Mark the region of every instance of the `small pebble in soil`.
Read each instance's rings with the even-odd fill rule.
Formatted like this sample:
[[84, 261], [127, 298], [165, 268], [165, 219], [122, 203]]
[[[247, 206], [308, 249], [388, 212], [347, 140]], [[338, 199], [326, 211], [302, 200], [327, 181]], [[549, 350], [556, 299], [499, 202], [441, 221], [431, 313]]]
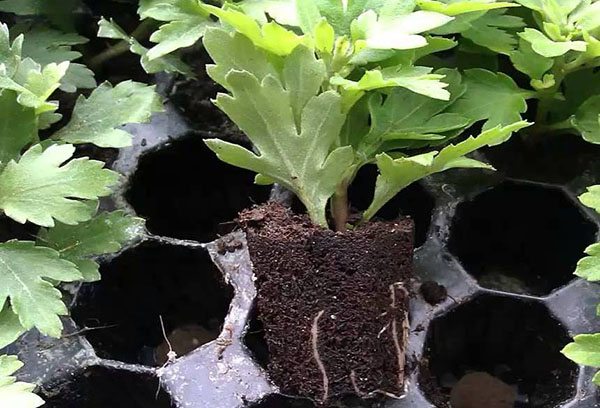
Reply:
[[515, 397], [515, 390], [507, 384], [485, 372], [473, 372], [463, 376], [453, 388], [450, 397], [450, 404], [452, 408], [510, 408], [514, 407]]
[[445, 301], [448, 295], [445, 287], [434, 281], [424, 281], [420, 286], [420, 292], [424, 300], [428, 303], [432, 305], [436, 305]]

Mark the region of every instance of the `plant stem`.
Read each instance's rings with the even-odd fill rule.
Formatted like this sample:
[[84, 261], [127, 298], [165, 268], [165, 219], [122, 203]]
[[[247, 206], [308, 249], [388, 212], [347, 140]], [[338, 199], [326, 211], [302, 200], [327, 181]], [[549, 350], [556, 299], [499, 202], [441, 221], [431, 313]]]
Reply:
[[563, 59], [558, 59], [552, 71], [555, 82], [553, 86], [547, 89], [539, 90], [538, 95], [539, 101], [536, 114], [534, 126], [531, 129], [531, 133], [534, 137], [538, 136], [546, 130], [549, 114], [553, 100], [560, 90], [563, 81], [567, 73]]
[[333, 196], [331, 200], [331, 211], [332, 217], [334, 221], [335, 230], [339, 232], [345, 231], [349, 213], [348, 190], [347, 184], [343, 183], [337, 190]]
[[[94, 71], [95, 71], [108, 61], [128, 51], [131, 45], [131, 41], [123, 40], [109, 47], [89, 60], [87, 65]], [[151, 19], [145, 19], [131, 34], [131, 38], [137, 40], [141, 38], [145, 38], [154, 28], [157, 22]]]

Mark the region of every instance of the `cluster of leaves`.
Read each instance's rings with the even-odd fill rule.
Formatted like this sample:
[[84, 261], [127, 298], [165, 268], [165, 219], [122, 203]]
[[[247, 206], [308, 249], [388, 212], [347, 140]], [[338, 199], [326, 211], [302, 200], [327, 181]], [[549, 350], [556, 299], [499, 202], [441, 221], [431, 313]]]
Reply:
[[[451, 39], [420, 34], [451, 23], [454, 18], [438, 12], [418, 8], [414, 1], [383, 1], [376, 4], [360, 0], [349, 2], [347, 6], [322, 0], [270, 2], [244, 2], [217, 7], [197, 3], [198, 7], [218, 18], [222, 24], [209, 27], [204, 34], [204, 46], [216, 64], [207, 67], [209, 75], [230, 93], [217, 95], [216, 103], [245, 133], [254, 145], [255, 152], [222, 140], [207, 140], [208, 145], [223, 161], [257, 172], [256, 182], [263, 184], [278, 182], [295, 192], [316, 224], [327, 227], [326, 206], [332, 198], [332, 212], [338, 230], [345, 227], [347, 205], [345, 194], [361, 166], [375, 164], [379, 170], [374, 199], [361, 220], [366, 222], [389, 200], [403, 188], [427, 175], [456, 167], [487, 168], [491, 166], [464, 156], [478, 148], [502, 143], [515, 131], [529, 125], [519, 115], [528, 93], [515, 86], [505, 97], [512, 103], [501, 112], [491, 100], [510, 78], [479, 68], [461, 75], [457, 69], [434, 69], [420, 64], [430, 54], [451, 48], [457, 44]], [[437, 151], [427, 148], [444, 144], [478, 121], [485, 121], [483, 133]], [[478, 10], [493, 10], [510, 3], [477, 3]], [[458, 12], [471, 10], [461, 1]], [[419, 154], [410, 155], [405, 152], [420, 148]], [[467, 86], [464, 78], [477, 85]]]
[[[77, 144], [93, 144], [99, 147], [123, 147], [131, 144], [131, 135], [119, 127], [124, 124], [148, 121], [152, 112], [162, 110], [162, 102], [151, 86], [130, 81], [123, 82], [113, 87], [109, 82], [96, 87], [87, 97], [78, 97], [69, 122], [61, 126], [56, 123], [62, 119], [58, 102], [51, 99], [57, 89], [72, 93], [79, 88], [94, 88], [96, 84], [92, 73], [85, 66], [70, 62], [81, 56], [70, 47], [84, 41], [82, 37], [45, 28], [19, 25], [10, 28], [0, 22], [0, 205], [1, 217], [40, 228], [30, 241], [12, 239], [0, 244], [0, 349], [15, 341], [24, 332], [34, 328], [44, 335], [59, 337], [63, 328], [59, 316], [68, 313], [57, 286], [62, 282], [99, 280], [98, 264], [93, 260], [94, 256], [118, 251], [122, 244], [139, 236], [144, 230], [143, 220], [126, 215], [122, 212], [98, 213], [99, 198], [108, 195], [119, 180], [118, 174], [104, 167], [104, 163], [75, 155]], [[44, 403], [32, 391], [32, 386], [14, 381], [12, 375], [21, 365], [14, 357], [0, 355], [0, 406], [36, 407]], [[2, 2], [0, 7], [6, 7], [9, 2]]]
[[[562, 352], [569, 358], [579, 364], [593, 367], [600, 368], [600, 333], [594, 334], [581, 334], [574, 337], [574, 341], [565, 347]], [[588, 256], [585, 257], [578, 262], [577, 268], [575, 274], [580, 277], [592, 282], [600, 282], [600, 243], [596, 243], [588, 247], [585, 251]], [[593, 209], [600, 214], [600, 185], [588, 187], [588, 191], [579, 197], [580, 201], [585, 205]], [[600, 371], [593, 378], [594, 383], [600, 386]], [[600, 316], [600, 305], [598, 305], [597, 311], [597, 315]]]
[[[528, 93], [528, 98], [536, 99], [535, 126], [530, 129], [531, 134], [546, 135], [553, 132], [578, 134], [591, 143], [600, 143], [600, 124], [598, 118], [600, 114], [599, 78], [593, 69], [600, 66], [600, 2], [593, 0], [515, 0], [522, 8], [513, 10], [513, 15], [501, 10], [491, 11], [478, 18], [478, 12], [458, 16], [453, 22], [434, 32], [441, 34], [459, 34], [460, 50], [473, 55], [482, 55], [488, 59], [497, 60], [498, 55], [508, 57], [514, 68], [527, 76], [532, 89]], [[449, 0], [439, 1], [423, 0], [418, 3], [427, 9], [452, 14], [458, 7], [457, 2]], [[511, 81], [506, 81], [505, 90], [515, 86]]]

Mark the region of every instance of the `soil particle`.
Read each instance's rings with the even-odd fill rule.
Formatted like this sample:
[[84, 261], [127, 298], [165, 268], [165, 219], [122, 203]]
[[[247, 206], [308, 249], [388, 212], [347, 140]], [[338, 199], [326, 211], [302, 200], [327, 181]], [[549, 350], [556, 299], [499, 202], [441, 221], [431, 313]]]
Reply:
[[448, 295], [446, 288], [442, 285], [434, 281], [424, 281], [420, 286], [420, 292], [424, 300], [428, 303], [432, 305], [436, 305], [445, 301]]
[[408, 333], [407, 304], [409, 294], [402, 282], [408, 282], [412, 274], [413, 227], [412, 220], [404, 219], [393, 222], [374, 222], [353, 231], [339, 233], [314, 226], [306, 215], [296, 216], [280, 204], [272, 202], [241, 213], [238, 221], [245, 230], [258, 288], [257, 306], [259, 319], [263, 322], [269, 352], [268, 373], [284, 393], [308, 397], [320, 403], [348, 394], [363, 396], [378, 390], [396, 395], [402, 395], [406, 358], [403, 352], [405, 337]]
[[228, 252], [235, 252], [243, 247], [243, 243], [232, 236], [228, 235], [228, 236], [223, 237], [217, 241], [217, 251], [221, 256]]
[[485, 372], [473, 372], [462, 377], [457, 384], [453, 387], [450, 398], [450, 403], [452, 408], [513, 408], [515, 400], [515, 390], [510, 386], [498, 379]]

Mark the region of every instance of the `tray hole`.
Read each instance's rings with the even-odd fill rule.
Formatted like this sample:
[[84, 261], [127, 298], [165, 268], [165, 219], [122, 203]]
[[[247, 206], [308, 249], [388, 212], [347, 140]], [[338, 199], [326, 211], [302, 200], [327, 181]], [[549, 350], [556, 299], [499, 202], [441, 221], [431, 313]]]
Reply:
[[268, 396], [260, 402], [248, 406], [254, 408], [316, 408], [315, 404], [308, 400], [304, 399], [293, 398], [280, 395], [273, 394]]
[[574, 279], [573, 272], [586, 247], [595, 241], [597, 228], [560, 189], [506, 182], [479, 195], [471, 201], [460, 204], [452, 223], [449, 248], [461, 261], [467, 271], [475, 277], [483, 287], [509, 292], [536, 295], [545, 295]]
[[166, 393], [162, 391], [156, 396], [159, 385], [159, 381], [156, 377], [146, 374], [110, 369], [102, 367], [90, 367], [67, 384], [50, 390], [45, 390], [44, 397], [46, 401], [44, 408], [171, 408], [171, 402]]
[[567, 183], [579, 176], [595, 161], [600, 153], [600, 146], [585, 142], [582, 138], [571, 135], [560, 135], [543, 138], [543, 143], [531, 143], [518, 135], [514, 136], [507, 142], [495, 147], [482, 149], [485, 155], [494, 167], [503, 173], [511, 177], [561, 184]]
[[[425, 243], [430, 225], [432, 214], [435, 204], [435, 199], [418, 183], [414, 183], [403, 190], [391, 200], [377, 213], [377, 216], [385, 220], [394, 220], [400, 215], [409, 216], [415, 221], [415, 247], [420, 247]], [[375, 186], [375, 182], [378, 174], [376, 166], [370, 165], [363, 167], [350, 187], [349, 192], [349, 198], [352, 206], [362, 211], [366, 210], [370, 203], [373, 197]]]
[[235, 219], [240, 211], [256, 203], [267, 201], [270, 187], [253, 185], [254, 173], [228, 165], [220, 161], [213, 152], [209, 150], [199, 136], [191, 136], [171, 143], [159, 150], [141, 158], [138, 169], [125, 196], [139, 215], [146, 218], [149, 231], [159, 235], [205, 242], [214, 240], [219, 232], [219, 224]]
[[264, 327], [263, 324], [256, 315], [256, 310], [252, 314], [248, 329], [244, 337], [243, 341], [245, 345], [250, 351], [255, 362], [259, 364], [262, 368], [266, 369], [269, 359], [269, 352], [267, 343], [265, 339]]
[[231, 287], [225, 284], [220, 273], [203, 250], [152, 243], [146, 243], [124, 253], [109, 263], [101, 266], [102, 281], [84, 285], [80, 291], [78, 301], [71, 314], [79, 326], [92, 328], [85, 335], [100, 356], [129, 363], [138, 363], [157, 366], [165, 362], [168, 349], [162, 333], [159, 316], [162, 316], [167, 334], [176, 353], [180, 356], [218, 337], [224, 319], [233, 295]]
[[428, 398], [438, 407], [447, 407], [451, 390], [462, 377], [471, 372], [486, 372], [513, 388], [516, 401], [514, 406], [522, 408], [544, 408], [557, 406], [574, 395], [577, 366], [562, 355], [559, 350], [570, 341], [567, 331], [550, 315], [544, 304], [501, 296], [484, 295], [458, 307], [433, 321], [427, 335], [424, 358], [425, 367], [421, 369], [420, 384]]

